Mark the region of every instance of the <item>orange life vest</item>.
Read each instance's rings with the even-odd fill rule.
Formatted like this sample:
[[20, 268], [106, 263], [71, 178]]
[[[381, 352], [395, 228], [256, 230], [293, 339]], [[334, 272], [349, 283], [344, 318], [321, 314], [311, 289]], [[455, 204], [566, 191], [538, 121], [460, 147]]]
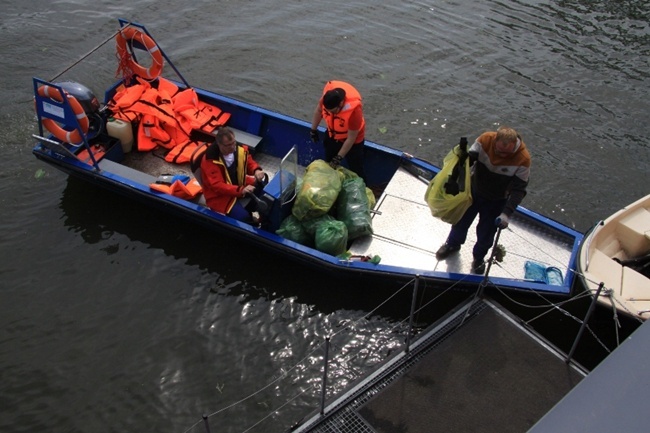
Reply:
[[216, 107], [200, 101], [194, 89], [190, 88], [179, 91], [178, 86], [162, 77], [158, 78], [156, 87], [136, 76], [137, 84], [120, 89], [115, 95], [108, 105], [114, 117], [126, 121], [139, 123], [136, 146], [141, 151], [149, 151], [161, 146], [171, 151], [164, 157], [168, 162], [185, 163], [189, 161], [192, 153], [198, 145], [190, 140], [189, 135], [193, 129], [201, 129], [211, 132], [219, 126], [225, 125], [230, 117], [230, 113], [226, 113]]
[[178, 144], [174, 147], [166, 154], [164, 159], [168, 162], [173, 163], [182, 164], [190, 161], [192, 155], [199, 145], [195, 142], [191, 141], [190, 142], [188, 138], [184, 143]]
[[172, 185], [159, 184], [155, 183], [150, 184], [150, 188], [165, 193], [188, 200], [192, 199], [202, 192], [202, 187], [195, 178], [193, 178], [186, 184], [177, 179]]
[[176, 117], [173, 108], [173, 102], [171, 97], [167, 91], [154, 88], [146, 81], [140, 80], [140, 83], [124, 88], [117, 92], [111, 101], [109, 101], [108, 106], [115, 118], [131, 122], [138, 122], [143, 114], [149, 114], [158, 117], [162, 122], [171, 123], [176, 123]]
[[[349, 126], [349, 122], [351, 115], [357, 107], [362, 106], [362, 97], [356, 88], [345, 82], [332, 80], [327, 82], [323, 90], [323, 96], [330, 90], [337, 88], [341, 88], [345, 91], [346, 95], [344, 104], [341, 110], [335, 114], [329, 113], [323, 106], [322, 117], [326, 122], [330, 137], [338, 141], [344, 141], [347, 137]], [[359, 131], [358, 142], [365, 137], [365, 120], [362, 119], [362, 123]]]
[[140, 151], [149, 151], [154, 150], [158, 145], [170, 149], [172, 149], [177, 146], [172, 141], [170, 135], [161, 127], [160, 120], [155, 116], [151, 114], [144, 114], [141, 118], [137, 138], [137, 149]]

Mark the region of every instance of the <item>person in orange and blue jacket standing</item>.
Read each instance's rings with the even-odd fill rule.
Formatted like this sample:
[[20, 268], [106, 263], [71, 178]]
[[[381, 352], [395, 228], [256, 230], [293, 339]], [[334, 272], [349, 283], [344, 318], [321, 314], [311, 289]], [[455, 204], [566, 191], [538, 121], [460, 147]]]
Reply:
[[525, 144], [518, 133], [512, 128], [501, 126], [495, 131], [485, 132], [477, 138], [468, 152], [472, 169], [471, 183], [472, 203], [459, 222], [453, 225], [446, 241], [436, 252], [437, 259], [442, 260], [458, 250], [465, 241], [469, 229], [477, 214], [480, 218], [476, 228], [477, 241], [473, 248], [473, 261], [471, 267], [471, 273], [484, 274], [486, 267], [484, 258], [492, 246], [497, 229], [504, 229], [508, 227], [509, 219], [525, 196], [530, 174], [531, 158]]
[[320, 123], [324, 118], [327, 128], [327, 132], [323, 141], [325, 152], [325, 160], [335, 169], [345, 157], [350, 169], [365, 180], [364, 162], [365, 120], [363, 115], [362, 98], [358, 90], [348, 83], [341, 81], [328, 81], [324, 87], [322, 95], [315, 109], [312, 120], [310, 137], [315, 144], [320, 138], [317, 129]]
[[243, 199], [248, 194], [259, 195], [268, 181], [268, 176], [250, 154], [247, 146], [236, 142], [235, 134], [229, 127], [220, 127], [217, 132], [215, 141], [208, 147], [201, 162], [201, 173], [203, 192], [208, 207], [217, 212], [228, 215], [243, 222], [253, 222], [251, 211], [255, 211], [256, 200], [251, 200], [247, 203]]

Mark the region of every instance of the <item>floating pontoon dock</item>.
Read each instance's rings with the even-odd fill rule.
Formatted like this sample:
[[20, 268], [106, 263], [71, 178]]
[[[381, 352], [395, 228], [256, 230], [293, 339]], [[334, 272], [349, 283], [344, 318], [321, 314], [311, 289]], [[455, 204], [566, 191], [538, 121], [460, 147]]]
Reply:
[[516, 320], [495, 303], [487, 299], [470, 300], [435, 325], [412, 345], [409, 351], [400, 353], [348, 392], [331, 402], [294, 430], [295, 432], [384, 433], [405, 432], [409, 433], [442, 431], [523, 432], [529, 429], [584, 378], [587, 373], [580, 366], [566, 362], [566, 358], [551, 345], [518, 324]]

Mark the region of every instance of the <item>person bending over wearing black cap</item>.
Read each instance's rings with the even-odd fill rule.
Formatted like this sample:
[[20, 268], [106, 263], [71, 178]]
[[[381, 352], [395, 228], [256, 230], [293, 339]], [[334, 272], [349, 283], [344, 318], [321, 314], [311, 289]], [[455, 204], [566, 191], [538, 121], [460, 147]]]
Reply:
[[314, 143], [319, 142], [319, 136], [317, 128], [323, 118], [326, 122], [327, 128], [327, 133], [324, 139], [325, 159], [333, 168], [337, 167], [344, 157], [348, 161], [349, 168], [366, 181], [363, 160], [363, 154], [365, 135], [365, 121], [363, 116], [361, 95], [352, 85], [341, 81], [328, 81], [324, 87], [323, 94], [318, 103], [314, 112], [311, 128], [311, 138]]

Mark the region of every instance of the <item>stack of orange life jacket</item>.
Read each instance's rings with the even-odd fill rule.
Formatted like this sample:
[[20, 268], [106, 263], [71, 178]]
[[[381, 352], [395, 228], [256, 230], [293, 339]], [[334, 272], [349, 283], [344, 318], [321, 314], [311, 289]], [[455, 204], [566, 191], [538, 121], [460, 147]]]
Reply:
[[161, 77], [157, 78], [157, 86], [153, 87], [151, 83], [137, 77], [137, 83], [118, 90], [108, 105], [113, 117], [137, 124], [137, 150], [142, 151], [150, 151], [160, 146], [169, 150], [165, 157], [166, 161], [179, 164], [189, 162], [191, 156], [198, 144], [190, 140], [191, 129], [199, 129], [210, 132], [226, 123], [231, 115], [216, 107], [200, 101], [194, 89], [190, 88], [182, 90], [175, 84]]

